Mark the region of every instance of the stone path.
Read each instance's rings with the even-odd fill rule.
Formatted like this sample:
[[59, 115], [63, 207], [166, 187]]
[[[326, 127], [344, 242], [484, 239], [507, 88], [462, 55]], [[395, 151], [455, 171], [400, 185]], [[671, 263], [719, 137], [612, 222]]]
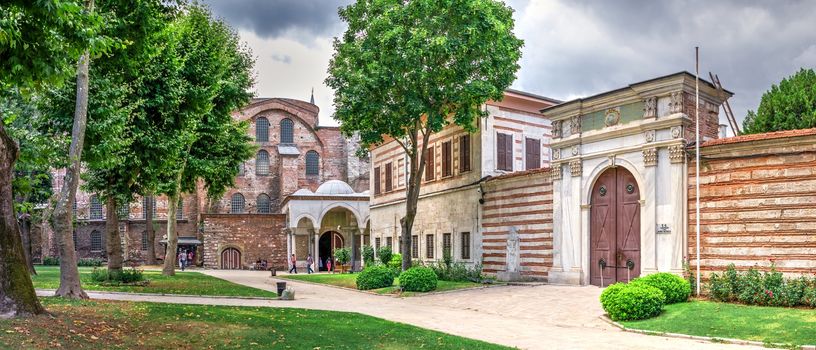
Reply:
[[[117, 294], [90, 292], [91, 298], [198, 304], [285, 307], [355, 312], [466, 337], [527, 349], [762, 349], [758, 347], [720, 344], [686, 339], [652, 336], [623, 332], [599, 319], [598, 315], [603, 314], [597, 299], [601, 290], [595, 287], [558, 286], [548, 285], [531, 287], [519, 286], [505, 286], [407, 298], [373, 295], [350, 290], [285, 280], [296, 292], [296, 301], [281, 301], [161, 296], [132, 296]], [[275, 279], [270, 278], [268, 272], [205, 270], [200, 272], [237, 283], [266, 290], [275, 290]]]

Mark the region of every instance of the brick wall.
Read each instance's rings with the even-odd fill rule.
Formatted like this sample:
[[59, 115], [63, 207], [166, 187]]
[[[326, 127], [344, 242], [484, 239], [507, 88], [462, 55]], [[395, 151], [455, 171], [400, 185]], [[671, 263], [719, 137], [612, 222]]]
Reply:
[[247, 268], [258, 259], [266, 259], [272, 268], [281, 269], [287, 269], [286, 257], [287, 245], [284, 231], [286, 215], [282, 214], [203, 214], [202, 219], [204, 227], [203, 242], [203, 254], [204, 266], [208, 268], [220, 268], [220, 254], [223, 249], [230, 247], [237, 248], [241, 253], [241, 262], [243, 267]]
[[[779, 271], [790, 274], [805, 273], [816, 273], [816, 129], [808, 129], [728, 138], [710, 141], [702, 145], [700, 183], [701, 197], [701, 270], [707, 272], [724, 270], [729, 263], [734, 263], [740, 270], [755, 266], [767, 269], [773, 261]], [[688, 255], [693, 262], [696, 257], [695, 200], [695, 167], [693, 159], [689, 166], [689, 223]]]
[[553, 266], [552, 185], [549, 175], [549, 167], [494, 177], [483, 184], [484, 198], [482, 221], [482, 235], [484, 272], [490, 274], [505, 270], [506, 250], [508, 234], [512, 226], [517, 230], [520, 240], [521, 274], [531, 278], [546, 280], [549, 269]]

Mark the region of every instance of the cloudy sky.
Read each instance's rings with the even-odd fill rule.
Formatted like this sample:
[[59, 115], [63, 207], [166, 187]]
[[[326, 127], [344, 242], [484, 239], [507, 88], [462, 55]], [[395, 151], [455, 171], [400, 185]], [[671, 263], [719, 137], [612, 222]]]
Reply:
[[[585, 96], [624, 86], [631, 83], [684, 70], [694, 71], [694, 46], [701, 46], [701, 75], [707, 76], [709, 71], [718, 74], [724, 86], [736, 94], [730, 101], [738, 120], [742, 120], [748, 109], [756, 109], [762, 94], [772, 84], [804, 67], [816, 68], [816, 1], [763, 1], [741, 0], [719, 1], [693, 0], [686, 1], [524, 0], [508, 0], [508, 4], [515, 9], [516, 35], [525, 41], [521, 66], [514, 88], [562, 100]], [[213, 11], [237, 29], [257, 57], [257, 95], [264, 97], [287, 97], [308, 100], [310, 91], [314, 87], [316, 103], [321, 109], [321, 124], [333, 125], [332, 91], [323, 84], [332, 50], [331, 40], [343, 32], [344, 25], [337, 16], [337, 7], [346, 4], [351, 0], [207, 0]]]

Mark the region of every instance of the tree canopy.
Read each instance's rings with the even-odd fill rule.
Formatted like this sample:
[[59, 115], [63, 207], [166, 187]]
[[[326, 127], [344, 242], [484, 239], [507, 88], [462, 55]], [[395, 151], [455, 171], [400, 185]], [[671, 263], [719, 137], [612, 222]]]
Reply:
[[335, 89], [336, 118], [341, 122], [341, 130], [347, 135], [359, 133], [363, 149], [392, 139], [400, 144], [409, 158], [410, 180], [406, 189], [406, 216], [402, 219], [403, 257], [403, 270], [410, 266], [411, 229], [414, 218], [429, 136], [452, 122], [472, 132], [476, 126], [475, 121], [486, 114], [481, 107], [488, 99], [501, 100], [505, 89], [514, 81], [523, 42], [513, 34], [513, 10], [498, 0], [360, 0], [339, 10], [339, 16], [349, 25], [342, 37], [334, 40], [334, 55], [330, 63], [326, 84]]
[[770, 90], [763, 94], [757, 111], [749, 111], [743, 123], [744, 134], [750, 134], [786, 130], [813, 128], [816, 127], [816, 72], [812, 69], [802, 69], [791, 76], [784, 79], [778, 84], [772, 85]]

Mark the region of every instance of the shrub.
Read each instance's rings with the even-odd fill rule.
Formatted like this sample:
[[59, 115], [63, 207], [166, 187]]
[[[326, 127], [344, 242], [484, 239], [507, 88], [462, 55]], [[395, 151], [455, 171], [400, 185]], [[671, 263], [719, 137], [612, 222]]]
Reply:
[[399, 277], [402, 289], [406, 291], [421, 292], [427, 292], [436, 289], [438, 280], [436, 275], [432, 269], [425, 267], [413, 267], [401, 273]]
[[144, 278], [142, 270], [134, 268], [124, 269], [120, 272], [111, 272], [107, 269], [103, 268], [101, 269], [95, 267], [91, 273], [91, 278], [94, 282], [120, 284], [120, 283], [127, 284], [144, 281]]
[[637, 320], [649, 318], [656, 316], [660, 314], [665, 303], [665, 296], [661, 290], [644, 283], [634, 283], [624, 284], [616, 283], [606, 288], [601, 297], [601, 302], [604, 309], [611, 319], [618, 321]]
[[816, 308], [816, 276], [808, 285], [803, 292], [802, 299], [801, 297], [800, 303], [803, 305], [812, 307]]
[[388, 265], [392, 258], [393, 253], [390, 246], [383, 246], [379, 248], [377, 252], [377, 256], [382, 264], [384, 265]]
[[465, 264], [460, 262], [451, 264], [446, 263], [444, 260], [435, 264], [430, 264], [429, 266], [436, 274], [439, 280], [450, 281], [464, 281], [481, 282], [483, 278], [482, 273], [482, 264], [475, 264], [472, 268]]
[[387, 265], [393, 269], [397, 271], [401, 271], [402, 265], [402, 258], [401, 254], [397, 253], [393, 254], [392, 253], [391, 260], [388, 261]]
[[343, 265], [347, 264], [351, 259], [351, 255], [349, 249], [347, 248], [339, 248], [334, 250], [335, 261], [336, 260], [338, 264]]
[[395, 277], [392, 269], [384, 265], [373, 265], [367, 266], [358, 274], [356, 281], [357, 290], [367, 290], [388, 287], [392, 286]]
[[374, 250], [372, 246], [368, 245], [362, 247], [362, 254], [361, 254], [365, 265], [367, 266], [369, 265], [373, 265], [375, 260], [374, 255]]
[[687, 301], [691, 293], [691, 286], [689, 282], [681, 277], [671, 273], [657, 273], [638, 278], [632, 281], [632, 283], [643, 283], [661, 290], [666, 298], [665, 304], [669, 304], [683, 302]]
[[102, 259], [96, 258], [81, 258], [83, 259], [79, 259], [77, 265], [83, 267], [99, 267], [103, 265], [103, 263]]
[[45, 256], [42, 260], [42, 264], [45, 266], [57, 266], [61, 263], [59, 257], [57, 257]]

